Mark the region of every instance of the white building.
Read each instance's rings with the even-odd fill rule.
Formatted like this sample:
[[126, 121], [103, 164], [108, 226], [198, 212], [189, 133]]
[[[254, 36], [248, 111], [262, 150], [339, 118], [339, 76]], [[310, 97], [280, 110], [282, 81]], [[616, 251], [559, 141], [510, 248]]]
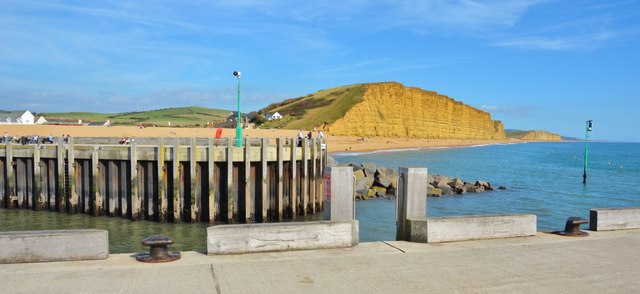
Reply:
[[268, 121], [280, 119], [284, 118], [277, 112], [274, 113], [268, 113], [265, 115], [265, 119]]
[[35, 122], [35, 124], [46, 124], [47, 122], [47, 120], [43, 117], [45, 116], [40, 116]]
[[35, 124], [34, 118], [35, 119], [34, 115], [28, 110], [20, 110], [18, 111], [0, 111], [0, 124]]

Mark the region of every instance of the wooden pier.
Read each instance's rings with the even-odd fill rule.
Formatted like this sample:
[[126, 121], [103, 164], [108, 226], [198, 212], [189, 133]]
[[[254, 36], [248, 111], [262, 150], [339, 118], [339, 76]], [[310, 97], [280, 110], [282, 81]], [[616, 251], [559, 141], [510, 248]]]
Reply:
[[255, 222], [274, 222], [294, 219], [298, 216], [323, 210], [322, 172], [326, 162], [326, 141], [305, 138], [299, 148], [295, 138], [262, 139], [245, 138], [243, 147], [232, 146], [233, 139], [191, 138], [138, 138], [126, 145], [120, 145], [117, 138], [70, 138], [68, 142], [57, 141], [53, 144], [0, 144], [0, 207], [14, 209], [48, 210], [74, 214], [81, 213], [97, 216], [105, 215], [122, 217], [134, 220], [147, 220], [164, 222], [250, 223]]

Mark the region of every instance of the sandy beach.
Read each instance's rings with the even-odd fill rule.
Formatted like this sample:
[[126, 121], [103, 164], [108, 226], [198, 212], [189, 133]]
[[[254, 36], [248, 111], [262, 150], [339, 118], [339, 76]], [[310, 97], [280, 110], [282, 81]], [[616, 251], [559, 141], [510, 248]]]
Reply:
[[[132, 126], [81, 126], [59, 125], [1, 125], [0, 127], [0, 134], [7, 133], [9, 137], [18, 136], [30, 136], [37, 135], [42, 138], [51, 135], [58, 137], [68, 134], [74, 137], [196, 137], [215, 137], [216, 128], [185, 128], [153, 127], [143, 128]], [[517, 143], [523, 141], [511, 139], [503, 140], [419, 139], [400, 138], [364, 137], [333, 136], [329, 134], [324, 134], [328, 141], [328, 148], [330, 153], [341, 152], [362, 152], [393, 149], [407, 149], [425, 147], [448, 147], [506, 143]], [[297, 136], [297, 130], [291, 130], [243, 129], [243, 136], [254, 138], [292, 138]], [[235, 129], [223, 129], [222, 138], [235, 138]], [[303, 134], [307, 135], [308, 131], [303, 130]], [[315, 131], [312, 136], [318, 136]]]

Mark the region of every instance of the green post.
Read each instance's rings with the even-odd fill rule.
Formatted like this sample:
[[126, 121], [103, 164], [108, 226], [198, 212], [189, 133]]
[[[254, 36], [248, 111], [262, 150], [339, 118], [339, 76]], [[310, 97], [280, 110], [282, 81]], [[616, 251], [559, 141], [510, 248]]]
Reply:
[[236, 121], [237, 119], [236, 136], [236, 147], [242, 147], [242, 129], [240, 119], [241, 121], [240, 104], [240, 82], [241, 74], [239, 71], [235, 71], [234, 70], [233, 75], [237, 77], [238, 82], [237, 91], [237, 95], [238, 105], [237, 114]]
[[588, 120], [587, 122], [586, 120], [585, 135], [585, 142], [584, 161], [584, 165], [583, 180], [583, 184], [586, 184], [587, 174], [588, 151], [588, 143], [589, 133], [592, 129], [592, 120]]

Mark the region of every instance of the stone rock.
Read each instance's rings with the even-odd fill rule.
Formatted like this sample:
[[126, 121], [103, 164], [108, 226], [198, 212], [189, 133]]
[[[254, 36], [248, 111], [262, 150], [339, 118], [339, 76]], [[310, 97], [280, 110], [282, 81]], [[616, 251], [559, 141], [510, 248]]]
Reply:
[[427, 187], [427, 196], [436, 197], [441, 197], [442, 195], [442, 190], [439, 188], [434, 188], [434, 187], [430, 185], [428, 186]]
[[365, 171], [365, 174], [368, 176], [374, 176], [375, 172], [376, 172], [377, 168], [375, 163], [365, 163], [364, 162], [363, 167]]
[[391, 185], [391, 180], [386, 176], [380, 175], [378, 181], [377, 181], [380, 185], [381, 186], [387, 188]]
[[364, 195], [365, 197], [365, 199], [370, 199], [375, 198], [376, 194], [376, 191], [373, 189], [368, 189], [366, 194]]
[[364, 172], [364, 167], [363, 169], [362, 165], [355, 163], [352, 162], [348, 163], [348, 166], [351, 166], [353, 168], [354, 172], [361, 170]]
[[478, 193], [483, 192], [485, 191], [483, 186], [473, 186], [466, 191], [473, 193]]
[[385, 197], [386, 195], [387, 189], [382, 187], [381, 187], [376, 186], [372, 187], [372, 190], [376, 191], [375, 192], [376, 197]]
[[447, 185], [442, 185], [444, 186], [438, 186], [438, 188], [442, 191], [442, 195], [449, 195], [453, 193], [453, 191], [451, 187]]
[[356, 179], [356, 182], [361, 179], [365, 177], [365, 175], [363, 170], [355, 170], [353, 173]]
[[448, 177], [439, 175], [435, 175], [434, 177], [434, 181], [433, 183], [435, 187], [439, 187], [447, 185], [450, 180]]
[[503, 186], [499, 186], [498, 189], [501, 190], [507, 190], [507, 187]]
[[460, 195], [466, 194], [467, 190], [466, 187], [462, 186], [461, 187], [457, 187], [453, 189], [455, 194]]
[[427, 175], [427, 181], [429, 184], [434, 183], [435, 179], [434, 180], [434, 175], [433, 175], [429, 173]]
[[462, 179], [458, 178], [454, 178], [447, 184], [452, 188], [464, 187], [464, 181]]
[[356, 191], [360, 191], [364, 190], [365, 191], [372, 187], [374, 181], [373, 177], [364, 177], [357, 180], [356, 181]]
[[332, 156], [328, 155], [327, 157], [326, 164], [328, 166], [334, 166], [338, 163], [337, 162]]

